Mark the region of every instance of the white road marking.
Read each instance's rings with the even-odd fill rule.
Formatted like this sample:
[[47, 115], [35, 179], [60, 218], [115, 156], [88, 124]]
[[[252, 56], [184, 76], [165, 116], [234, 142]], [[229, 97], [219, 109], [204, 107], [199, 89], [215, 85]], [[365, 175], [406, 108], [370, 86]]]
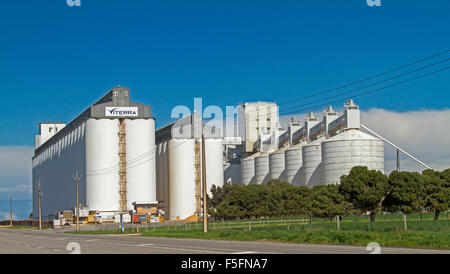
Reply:
[[259, 252], [251, 251], [243, 251], [241, 252], [234, 252], [229, 254], [255, 254]]
[[140, 247], [149, 246], [153, 246], [153, 244], [138, 244], [140, 245], [135, 245]]

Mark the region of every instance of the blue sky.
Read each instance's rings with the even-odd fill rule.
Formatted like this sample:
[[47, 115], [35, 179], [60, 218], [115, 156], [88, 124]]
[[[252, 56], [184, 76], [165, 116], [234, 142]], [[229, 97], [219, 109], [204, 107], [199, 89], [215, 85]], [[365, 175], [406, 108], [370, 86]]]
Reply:
[[[65, 0], [9, 0], [3, 2], [0, 12], [0, 78], [2, 89], [0, 132], [0, 145], [32, 145], [38, 122], [50, 120], [68, 122], [103, 94], [117, 85], [129, 87], [134, 101], [152, 105], [158, 128], [170, 121], [171, 107], [182, 104], [192, 106], [194, 97], [202, 97], [204, 105], [236, 105], [245, 101], [265, 100], [282, 102], [343, 84], [450, 48], [449, 15], [450, 1], [382, 0], [382, 7], [368, 7], [365, 0], [275, 1], [260, 0], [256, 1], [205, 1], [193, 0], [169, 1], [81, 0], [82, 7], [68, 7]], [[376, 107], [401, 112], [422, 109], [443, 109], [449, 106], [450, 72], [446, 71], [402, 86], [359, 98], [358, 102], [364, 110]]]

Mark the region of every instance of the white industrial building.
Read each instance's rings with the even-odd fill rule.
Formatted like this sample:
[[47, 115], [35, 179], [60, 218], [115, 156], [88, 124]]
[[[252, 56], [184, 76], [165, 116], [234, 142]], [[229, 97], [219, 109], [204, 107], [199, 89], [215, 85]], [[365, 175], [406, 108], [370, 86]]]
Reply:
[[[330, 106], [324, 111], [321, 122], [313, 113], [307, 113], [303, 127], [293, 118], [289, 123], [288, 129], [280, 134], [272, 132], [270, 140], [276, 146], [268, 146], [267, 150], [262, 144], [268, 141], [267, 136], [260, 134], [257, 140], [247, 137], [244, 142], [249, 141], [250, 145], [243, 144], [244, 149], [239, 160], [240, 166], [235, 158], [225, 164], [225, 181], [229, 180], [246, 185], [266, 183], [269, 179], [277, 179], [288, 182], [297, 186], [307, 186], [311, 187], [318, 184], [328, 184], [339, 183], [340, 176], [346, 174], [355, 166], [366, 166], [370, 169], [384, 172], [384, 141], [360, 131], [360, 114], [359, 107], [350, 99], [344, 106], [344, 113], [339, 116]], [[252, 119], [265, 120], [259, 115], [253, 115]], [[236, 172], [239, 168], [241, 177], [237, 179]], [[233, 173], [226, 171], [232, 167], [234, 168]], [[248, 151], [253, 148], [252, 152]]]
[[[202, 215], [202, 169], [201, 165], [202, 159], [202, 126], [203, 122], [200, 114], [194, 114], [177, 121], [157, 130], [156, 135], [157, 153], [156, 151], [157, 198], [160, 202], [160, 207], [166, 211], [166, 216], [173, 220], [180, 220], [188, 218], [195, 215], [198, 216]], [[204, 132], [205, 142], [206, 173], [207, 193], [211, 196], [210, 189], [212, 185], [223, 186], [223, 161], [223, 140], [220, 131], [205, 126]]]
[[119, 212], [126, 212], [133, 209], [133, 203], [156, 203], [155, 142], [155, 123], [149, 106], [131, 102], [129, 96], [129, 89], [118, 87], [109, 92], [67, 125], [59, 123], [40, 123], [40, 133], [35, 138], [35, 154], [32, 160], [33, 196], [33, 216], [38, 217], [38, 201], [37, 184], [40, 183], [42, 194], [42, 216], [48, 216], [55, 215], [57, 211], [74, 208], [76, 204], [76, 190], [73, 176], [77, 170], [80, 176], [79, 187], [79, 202], [90, 209], [98, 211], [105, 217], [110, 217]]
[[[165, 212], [165, 218], [176, 220], [201, 215], [202, 201], [201, 139], [203, 122], [201, 116], [196, 114], [183, 118], [160, 129], [155, 134], [155, 123], [151, 113], [151, 107], [129, 101], [129, 89], [118, 87], [109, 92], [67, 125], [60, 123], [40, 123], [40, 133], [35, 138], [35, 155], [33, 159], [33, 216], [38, 217], [38, 199], [37, 184], [41, 184], [42, 198], [42, 216], [50, 216], [67, 209], [76, 208], [76, 189], [73, 177], [76, 172], [80, 175], [79, 188], [79, 202], [90, 210], [99, 212], [104, 220], [119, 219], [119, 213], [128, 213], [134, 209], [134, 204], [149, 204], [156, 205]], [[209, 194], [211, 185], [223, 186], [223, 140], [220, 130], [205, 126], [204, 132], [205, 142], [207, 190]]]
[[132, 211], [135, 204], [153, 204], [165, 212], [164, 217], [171, 220], [183, 220], [202, 215], [202, 134], [205, 141], [206, 173], [207, 193], [210, 194], [211, 185], [222, 186], [225, 181], [243, 184], [265, 184], [271, 179], [278, 179], [299, 186], [338, 183], [340, 176], [348, 173], [352, 167], [360, 165], [376, 170], [384, 171], [384, 144], [382, 140], [360, 131], [360, 108], [350, 100], [344, 105], [344, 113], [339, 116], [330, 106], [324, 111], [321, 121], [312, 113], [307, 114], [303, 125], [292, 118], [286, 131], [279, 126], [277, 104], [264, 102], [246, 103], [238, 107], [237, 136], [222, 137], [221, 129], [211, 126], [205, 126], [200, 114], [194, 113], [155, 131], [155, 120], [152, 116], [151, 107], [130, 101], [129, 88], [117, 87], [109, 92], [69, 123], [40, 123], [40, 133], [35, 137], [35, 154], [32, 160], [33, 196], [33, 216], [38, 217], [38, 198], [37, 185], [40, 184], [42, 193], [42, 216], [49, 216], [76, 206], [76, 190], [73, 177], [76, 172], [80, 175], [79, 188], [79, 203], [93, 211], [97, 211], [105, 220], [118, 219], [119, 214]]
[[261, 135], [271, 135], [274, 131], [278, 130], [279, 121], [278, 118], [278, 107], [276, 103], [266, 102], [251, 102], [253, 103], [248, 103], [238, 106], [238, 136], [242, 139], [244, 146], [244, 152], [252, 152], [255, 148], [255, 143], [259, 140]]

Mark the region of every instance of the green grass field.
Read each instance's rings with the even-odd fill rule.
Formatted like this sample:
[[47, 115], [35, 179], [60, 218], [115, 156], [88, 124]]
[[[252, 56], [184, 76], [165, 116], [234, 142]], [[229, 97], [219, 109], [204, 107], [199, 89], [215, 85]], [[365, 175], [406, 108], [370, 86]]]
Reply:
[[[367, 217], [346, 217], [340, 224], [340, 229], [338, 230], [336, 220], [313, 218], [312, 223], [304, 216], [298, 216], [286, 218], [276, 218], [230, 221], [218, 221], [209, 223], [209, 232], [204, 234], [202, 223], [194, 223], [155, 227], [151, 226], [140, 226], [139, 231], [142, 236], [209, 239], [251, 241], [271, 241], [293, 243], [332, 244], [365, 246], [370, 242], [377, 242], [382, 246], [420, 248], [450, 249], [450, 224], [447, 213], [441, 215], [440, 221], [434, 221], [432, 214], [424, 214], [421, 219], [420, 214], [408, 214], [407, 231], [404, 230], [403, 216], [398, 214], [378, 215], [375, 223], [370, 223]], [[108, 231], [82, 231], [73, 233], [105, 234], [120, 233], [118, 230]], [[126, 229], [124, 233], [137, 233], [135, 228]]]

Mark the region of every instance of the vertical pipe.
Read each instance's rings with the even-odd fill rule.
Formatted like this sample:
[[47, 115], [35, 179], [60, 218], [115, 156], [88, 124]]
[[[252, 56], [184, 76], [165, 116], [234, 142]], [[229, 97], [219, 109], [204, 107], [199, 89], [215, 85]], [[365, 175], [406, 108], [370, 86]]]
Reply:
[[397, 171], [400, 172], [400, 152], [398, 148], [397, 151]]
[[42, 197], [41, 191], [41, 187], [40, 180], [38, 180], [38, 187], [37, 185], [38, 193], [38, 207], [39, 223], [39, 229], [40, 231], [42, 227], [41, 225], [42, 221], [41, 223], [41, 195]]
[[79, 207], [79, 182], [78, 169], [76, 172], [76, 178], [77, 176], [76, 183], [76, 192], [77, 208], [77, 224], [76, 228], [78, 232], [80, 230], [79, 221], [80, 210]]
[[206, 175], [206, 171], [205, 144], [205, 140], [203, 132], [203, 128], [202, 130], [202, 169], [203, 197], [203, 219], [204, 233], [208, 232], [207, 221], [207, 192]]
[[76, 187], [76, 222], [76, 230], [78, 231], [80, 230], [79, 223], [79, 214], [80, 216], [79, 209], [79, 183], [80, 177], [78, 173], [78, 170], [76, 170], [76, 174], [73, 177], [74, 181], [75, 179]]
[[10, 225], [12, 228], [13, 224], [12, 209], [12, 195], [10, 195]]

